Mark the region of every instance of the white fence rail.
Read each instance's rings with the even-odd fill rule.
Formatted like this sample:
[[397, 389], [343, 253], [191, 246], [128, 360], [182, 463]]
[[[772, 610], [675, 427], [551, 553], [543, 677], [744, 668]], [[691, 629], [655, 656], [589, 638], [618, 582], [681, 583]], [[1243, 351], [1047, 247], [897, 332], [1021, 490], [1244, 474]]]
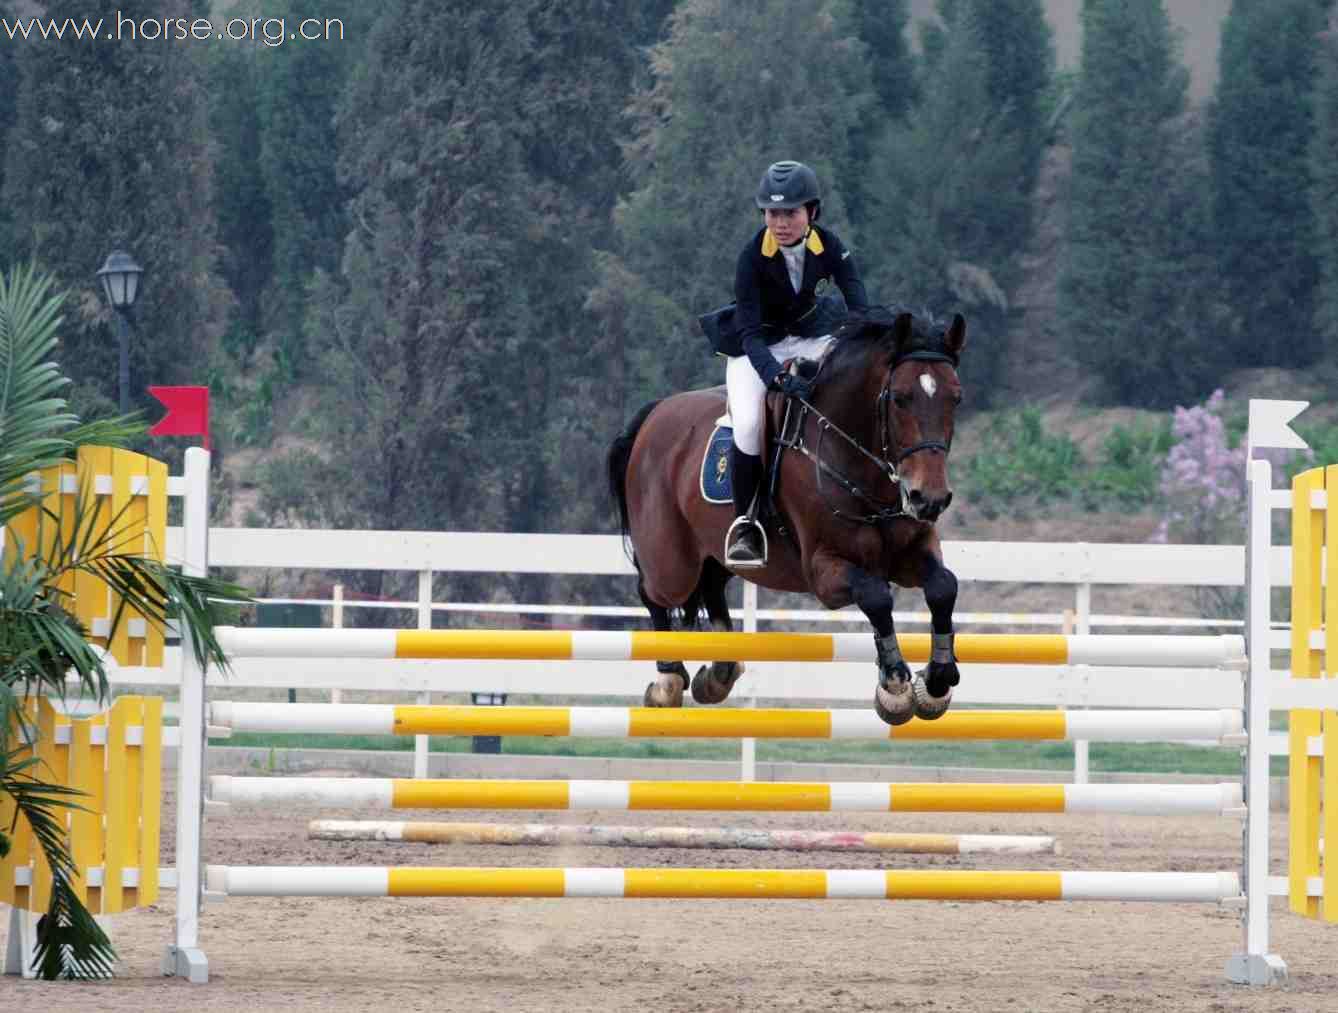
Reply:
[[[609, 535], [551, 535], [212, 528], [209, 534], [210, 567], [409, 570], [418, 573], [419, 599], [402, 602], [358, 602], [329, 598], [306, 601], [334, 605], [337, 615], [352, 607], [415, 609], [422, 627], [431, 611], [462, 611], [470, 606], [431, 600], [431, 575], [437, 573], [633, 574], [619, 538]], [[1244, 586], [1244, 547], [1065, 543], [947, 542], [944, 557], [963, 582], [1018, 582], [1072, 586], [1076, 605], [1073, 615], [992, 613], [958, 615], [963, 624], [1058, 625], [1070, 617], [1077, 632], [1098, 625], [1159, 626], [1226, 625], [1195, 617], [1164, 619], [1091, 614], [1093, 586], [1134, 584], [1158, 586]], [[384, 661], [369, 659], [236, 659], [231, 675], [211, 674], [211, 683], [222, 686], [335, 690], [387, 690], [420, 694], [484, 692], [554, 696], [638, 696], [652, 675], [648, 662], [447, 661]], [[1240, 705], [1240, 677], [1235, 672], [1156, 667], [981, 665], [971, 665], [954, 698], [961, 703], [1017, 706], [1126, 707], [1146, 702], [1151, 691], [1161, 706], [1172, 708], [1220, 708]], [[750, 662], [735, 692], [742, 699], [866, 702], [872, 691], [867, 664]], [[756, 608], [754, 587], [744, 600], [759, 622], [865, 622], [858, 613]], [[637, 617], [642, 611], [634, 606], [582, 606], [545, 603], [491, 607], [494, 612]], [[158, 685], [175, 684], [175, 658], [161, 670], [124, 669], [112, 671], [113, 682]], [[1275, 584], [1290, 582], [1290, 552], [1278, 546], [1271, 561]], [[181, 552], [181, 528], [168, 528], [168, 558]], [[925, 622], [925, 612], [898, 612], [901, 623]], [[1286, 648], [1286, 630], [1277, 630], [1275, 646]]]

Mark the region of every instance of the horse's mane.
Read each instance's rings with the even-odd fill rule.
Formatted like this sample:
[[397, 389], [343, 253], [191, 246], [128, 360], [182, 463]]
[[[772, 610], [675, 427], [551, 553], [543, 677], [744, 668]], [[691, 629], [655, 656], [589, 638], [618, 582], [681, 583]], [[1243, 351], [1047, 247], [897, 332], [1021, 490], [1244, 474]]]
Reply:
[[832, 347], [826, 357], [826, 366], [832, 375], [838, 376], [849, 371], [866, 369], [871, 355], [881, 355], [893, 350], [895, 320], [902, 313], [912, 313], [912, 339], [905, 352], [943, 352], [943, 336], [948, 326], [927, 309], [916, 312], [907, 307], [898, 305], [893, 307], [875, 306], [842, 324], [835, 333]]

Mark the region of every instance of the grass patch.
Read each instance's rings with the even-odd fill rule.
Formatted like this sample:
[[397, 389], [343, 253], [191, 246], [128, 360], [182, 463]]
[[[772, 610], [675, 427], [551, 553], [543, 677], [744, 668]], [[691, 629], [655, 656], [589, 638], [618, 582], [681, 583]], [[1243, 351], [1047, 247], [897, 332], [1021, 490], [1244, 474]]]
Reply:
[[[762, 762], [836, 763], [1072, 771], [1074, 746], [1068, 742], [925, 741], [899, 742], [811, 740], [757, 740], [757, 759]], [[504, 754], [643, 759], [739, 760], [740, 747], [738, 740], [682, 739], [642, 739], [620, 740], [514, 736], [501, 739]], [[1240, 775], [1240, 751], [1234, 747], [1189, 746], [1157, 743], [1092, 743], [1089, 747], [1089, 767], [1096, 772], [1196, 774], [1236, 778]], [[245, 733], [214, 744], [260, 748], [310, 748], [395, 751], [413, 751], [413, 741], [409, 737]], [[469, 753], [473, 746], [468, 736], [430, 736], [430, 750], [437, 753]], [[1271, 764], [1274, 775], [1286, 774], [1286, 758], [1276, 757]]]

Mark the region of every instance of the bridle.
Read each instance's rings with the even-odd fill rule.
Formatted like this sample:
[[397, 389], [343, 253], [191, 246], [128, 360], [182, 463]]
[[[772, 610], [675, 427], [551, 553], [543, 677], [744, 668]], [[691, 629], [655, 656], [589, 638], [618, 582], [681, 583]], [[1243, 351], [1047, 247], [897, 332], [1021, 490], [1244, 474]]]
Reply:
[[[891, 365], [875, 405], [882, 456], [874, 453], [843, 430], [807, 400], [797, 396], [788, 397], [772, 475], [773, 484], [779, 471], [780, 452], [791, 448], [814, 462], [816, 487], [820, 496], [835, 517], [859, 524], [876, 525], [900, 518], [918, 519], [897, 467], [914, 454], [928, 450], [950, 451], [950, 444], [940, 440], [924, 440], [900, 450], [893, 460], [891, 428], [888, 421], [892, 395], [891, 386], [893, 373], [902, 363], [912, 360], [949, 362], [956, 369], [959, 360], [947, 353], [929, 350], [916, 350], [897, 358]], [[824, 460], [821, 447], [828, 433], [832, 433], [877, 467], [879, 473], [897, 489], [897, 503], [891, 504], [872, 495]], [[848, 494], [872, 508], [863, 513], [852, 513], [835, 504], [824, 485], [824, 476]], [[803, 438], [810, 412], [817, 423], [817, 440], [811, 451]], [[799, 406], [792, 433], [790, 423], [796, 400]]]

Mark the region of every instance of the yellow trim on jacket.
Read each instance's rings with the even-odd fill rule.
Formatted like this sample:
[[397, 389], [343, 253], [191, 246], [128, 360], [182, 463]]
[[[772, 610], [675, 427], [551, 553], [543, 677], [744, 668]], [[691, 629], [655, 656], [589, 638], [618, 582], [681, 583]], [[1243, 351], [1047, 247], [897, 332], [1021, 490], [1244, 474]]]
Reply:
[[[769, 258], [777, 255], [780, 250], [780, 246], [768, 227], [764, 232], [761, 249], [762, 255]], [[825, 249], [816, 229], [810, 228], [805, 245], [806, 249], [815, 255], [821, 255]]]

